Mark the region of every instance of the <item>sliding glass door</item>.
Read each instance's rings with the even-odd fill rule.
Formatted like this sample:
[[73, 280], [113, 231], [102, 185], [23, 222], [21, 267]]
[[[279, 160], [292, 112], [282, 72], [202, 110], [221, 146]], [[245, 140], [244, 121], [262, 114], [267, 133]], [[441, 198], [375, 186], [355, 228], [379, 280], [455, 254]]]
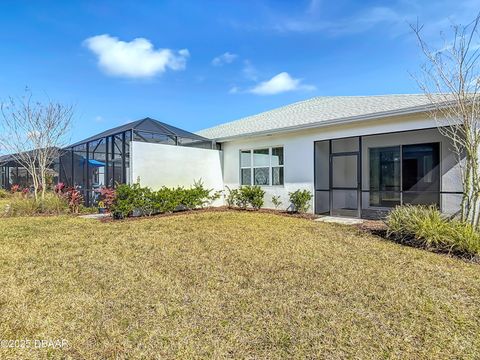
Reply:
[[377, 207], [391, 207], [401, 204], [432, 204], [439, 205], [440, 199], [440, 178], [439, 143], [428, 143], [377, 148], [370, 148], [370, 206]]
[[403, 203], [418, 204], [435, 204], [439, 205], [440, 176], [439, 155], [439, 143], [432, 143], [430, 144], [419, 144], [402, 146], [402, 175]]
[[400, 176], [401, 172], [400, 157], [400, 146], [395, 147], [375, 148], [370, 149], [370, 205], [378, 207], [393, 207], [400, 204], [401, 200], [401, 185]]

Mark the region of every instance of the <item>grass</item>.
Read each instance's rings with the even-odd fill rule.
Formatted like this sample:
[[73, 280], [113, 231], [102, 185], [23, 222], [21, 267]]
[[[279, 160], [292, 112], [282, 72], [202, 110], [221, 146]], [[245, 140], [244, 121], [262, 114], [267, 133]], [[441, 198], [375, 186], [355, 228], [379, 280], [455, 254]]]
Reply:
[[0, 357], [45, 358], [330, 358], [475, 358], [480, 352], [480, 265], [388, 242], [348, 227], [274, 215], [248, 212], [201, 212], [187, 215], [107, 223], [70, 217], [2, 218], [0, 225], [0, 339], [67, 339], [69, 346], [63, 349], [0, 349]]
[[10, 204], [10, 198], [0, 198], [0, 217], [4, 211], [6, 206]]

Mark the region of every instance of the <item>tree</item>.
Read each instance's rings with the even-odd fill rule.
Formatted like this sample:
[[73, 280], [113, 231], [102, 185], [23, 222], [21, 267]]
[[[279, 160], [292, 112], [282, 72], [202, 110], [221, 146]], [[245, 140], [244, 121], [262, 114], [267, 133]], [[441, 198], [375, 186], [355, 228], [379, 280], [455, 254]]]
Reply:
[[7, 101], [1, 104], [2, 117], [0, 121], [0, 148], [11, 154], [13, 158], [20, 166], [24, 167], [32, 179], [35, 199], [44, 199], [48, 183], [48, 177], [54, 162], [59, 159], [61, 150], [66, 144], [74, 111], [72, 105], [64, 105], [49, 100], [45, 103], [34, 101], [31, 92], [27, 89], [24, 96], [17, 98], [10, 97]]
[[418, 24], [411, 25], [426, 61], [421, 68], [421, 76], [415, 78], [421, 89], [429, 99], [432, 105], [431, 115], [435, 118], [440, 132], [449, 139], [452, 145], [452, 150], [457, 157], [464, 188], [461, 204], [460, 215], [462, 221], [468, 221], [478, 228], [480, 223], [479, 203], [480, 199], [480, 166], [479, 162], [480, 142], [480, 71], [479, 67], [480, 47], [479, 25], [480, 17], [480, 12], [473, 21], [465, 26], [455, 24], [451, 25], [451, 32], [446, 35], [442, 33], [443, 46], [435, 51], [427, 42], [423, 36], [422, 31], [423, 27]]

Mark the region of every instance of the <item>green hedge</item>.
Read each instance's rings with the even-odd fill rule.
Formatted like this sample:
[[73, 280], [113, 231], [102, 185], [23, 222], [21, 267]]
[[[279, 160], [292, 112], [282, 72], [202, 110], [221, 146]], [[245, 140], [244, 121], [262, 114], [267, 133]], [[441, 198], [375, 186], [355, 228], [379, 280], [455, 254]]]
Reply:
[[185, 188], [181, 187], [173, 188], [163, 187], [156, 191], [153, 190], [148, 187], [143, 187], [138, 183], [130, 185], [124, 184], [118, 186], [116, 190], [116, 198], [112, 206], [112, 213], [118, 217], [126, 217], [135, 214], [149, 216], [155, 214], [172, 212], [178, 210], [188, 210], [203, 207], [220, 196], [220, 192], [215, 192], [211, 189], [205, 189], [200, 181], [195, 183], [191, 188]]
[[480, 256], [480, 232], [469, 223], [447, 218], [434, 206], [403, 205], [397, 207], [391, 211], [386, 220], [387, 226], [387, 235], [403, 242], [413, 241], [428, 247], [450, 252], [468, 254], [476, 256]]

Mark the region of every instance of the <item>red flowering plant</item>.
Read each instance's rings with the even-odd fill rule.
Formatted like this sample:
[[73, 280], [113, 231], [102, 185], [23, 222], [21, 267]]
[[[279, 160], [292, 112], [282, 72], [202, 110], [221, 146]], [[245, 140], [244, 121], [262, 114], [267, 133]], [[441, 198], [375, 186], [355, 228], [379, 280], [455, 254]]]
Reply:
[[71, 213], [75, 213], [75, 214], [79, 213], [80, 207], [83, 203], [83, 197], [80, 191], [72, 187], [71, 188], [67, 188], [64, 192], [64, 194], [67, 200], [69, 208]]
[[71, 213], [75, 213], [75, 214], [79, 213], [80, 207], [83, 203], [83, 197], [80, 191], [72, 187], [67, 187], [62, 181], [54, 187], [54, 191], [56, 195], [65, 199], [69, 207]]
[[117, 195], [115, 189], [106, 187], [103, 187], [99, 190], [101, 198], [101, 202], [105, 208], [109, 211], [114, 203]]
[[22, 190], [21, 189], [20, 185], [16, 184], [15, 184], [11, 186], [11, 191], [13, 194], [18, 192]]
[[62, 194], [65, 188], [65, 184], [62, 182], [58, 183], [54, 188], [54, 192], [57, 194]]

